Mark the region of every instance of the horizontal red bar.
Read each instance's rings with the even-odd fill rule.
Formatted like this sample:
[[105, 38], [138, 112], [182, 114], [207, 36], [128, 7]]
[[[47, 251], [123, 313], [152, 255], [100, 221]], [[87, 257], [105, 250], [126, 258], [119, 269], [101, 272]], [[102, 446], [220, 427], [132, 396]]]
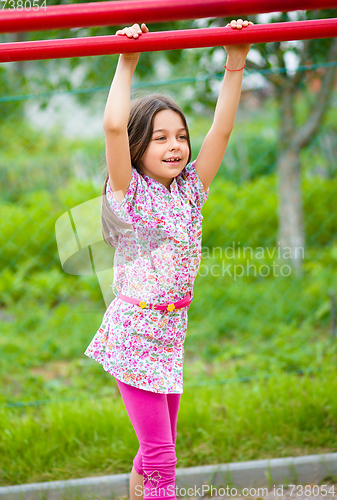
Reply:
[[[22, 0], [26, 10], [13, 10], [5, 9], [1, 11], [0, 20], [0, 33], [39, 31], [97, 26], [106, 26], [125, 25], [144, 22], [148, 23], [212, 17], [239, 17], [261, 13], [281, 11], [328, 9], [337, 8], [337, 0], [161, 0], [111, 1], [42, 7], [34, 6], [34, 0]], [[43, 0], [38, 0], [39, 4]]]
[[0, 62], [78, 57], [125, 53], [155, 51], [207, 47], [239, 44], [326, 38], [337, 37], [337, 17], [332, 19], [310, 20], [305, 21], [250, 25], [240, 31], [227, 27], [158, 32], [152, 32], [140, 35], [139, 39], [129, 39], [125, 36], [115, 35], [93, 37], [60, 39], [54, 40], [8, 43], [0, 44]]

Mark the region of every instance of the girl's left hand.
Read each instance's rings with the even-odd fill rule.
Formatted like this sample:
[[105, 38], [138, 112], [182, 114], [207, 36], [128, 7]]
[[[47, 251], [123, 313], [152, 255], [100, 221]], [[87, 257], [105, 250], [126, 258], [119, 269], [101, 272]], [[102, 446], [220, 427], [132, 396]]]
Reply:
[[[247, 55], [251, 47], [251, 44], [239, 44], [241, 45], [236, 45], [224, 46], [225, 49], [228, 55], [229, 56], [246, 58]], [[233, 20], [225, 26], [227, 27], [231, 27], [232, 29], [236, 29], [240, 30], [245, 28], [249, 25], [254, 25], [251, 21], [239, 19], [237, 20]]]

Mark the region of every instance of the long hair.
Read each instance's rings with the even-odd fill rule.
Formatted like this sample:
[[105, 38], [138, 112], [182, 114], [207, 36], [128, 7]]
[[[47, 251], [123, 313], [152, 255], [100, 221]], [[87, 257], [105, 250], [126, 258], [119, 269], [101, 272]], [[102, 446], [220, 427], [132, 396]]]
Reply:
[[[186, 119], [180, 107], [171, 99], [165, 96], [158, 94], [154, 94], [149, 96], [139, 98], [131, 102], [130, 111], [127, 129], [128, 135], [131, 161], [131, 165], [141, 173], [140, 162], [150, 142], [153, 132], [153, 123], [155, 115], [162, 110], [170, 109], [179, 114], [182, 119], [186, 132], [187, 140], [189, 148], [189, 155], [187, 163], [191, 162], [191, 145], [188, 127]], [[106, 198], [106, 190], [109, 174], [108, 172], [105, 180], [102, 195], [102, 214], [101, 212], [103, 238], [106, 243], [116, 247], [121, 230], [133, 228], [132, 224], [126, 223], [120, 220], [110, 207]]]

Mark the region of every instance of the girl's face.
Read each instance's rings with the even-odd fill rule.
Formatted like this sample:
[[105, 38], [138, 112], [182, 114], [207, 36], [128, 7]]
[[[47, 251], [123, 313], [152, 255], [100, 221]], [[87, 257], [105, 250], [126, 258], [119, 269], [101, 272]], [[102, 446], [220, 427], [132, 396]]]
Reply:
[[180, 115], [171, 109], [160, 110], [155, 116], [153, 123], [153, 133], [149, 144], [141, 160], [141, 169], [143, 173], [160, 182], [169, 189], [172, 181], [183, 169], [187, 163], [189, 155], [189, 148], [187, 140], [186, 130]]

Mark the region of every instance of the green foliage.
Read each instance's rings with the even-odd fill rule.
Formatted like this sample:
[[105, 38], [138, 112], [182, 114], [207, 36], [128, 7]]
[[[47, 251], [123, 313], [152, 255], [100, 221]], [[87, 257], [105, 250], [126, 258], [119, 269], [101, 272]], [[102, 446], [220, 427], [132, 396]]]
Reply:
[[[278, 218], [277, 188], [275, 174], [267, 176], [260, 177], [251, 182], [245, 182], [238, 186], [232, 181], [219, 179], [211, 185], [209, 199], [202, 209], [205, 220], [203, 231], [203, 242], [208, 246], [225, 248], [232, 245], [233, 240], [240, 241], [242, 245], [254, 247], [261, 246], [276, 246]], [[337, 188], [337, 181], [333, 179], [328, 180], [315, 177], [308, 177], [303, 179], [302, 188], [303, 207], [307, 242], [309, 246], [313, 242], [319, 245], [327, 244], [337, 235], [337, 221], [335, 215], [337, 211], [337, 199], [335, 195]]]
[[[0, 69], [0, 87], [1, 91], [0, 100], [0, 117], [6, 115], [11, 116], [12, 120], [17, 119], [23, 119], [22, 106], [19, 101], [15, 101], [7, 102], [5, 98], [13, 93], [13, 89], [19, 87], [20, 83], [19, 79], [17, 74], [8, 72], [8, 71], [3, 65]], [[2, 139], [0, 136], [0, 146]]]
[[[76, 186], [73, 180], [80, 176], [84, 179], [92, 179], [93, 171], [103, 184], [105, 161], [104, 140], [98, 139], [87, 141], [76, 139], [70, 140], [63, 136], [60, 141], [60, 132], [57, 127], [48, 134], [42, 134], [33, 127], [27, 120], [21, 121], [14, 120], [10, 125], [7, 121], [0, 124], [0, 187], [1, 199], [10, 202], [16, 202], [33, 205], [34, 200], [26, 196], [35, 191], [46, 191], [45, 195], [40, 194], [36, 196], [47, 196], [47, 192], [51, 194], [59, 188], [66, 188], [69, 184], [75, 189], [81, 185]], [[76, 164], [79, 164], [80, 173], [76, 171]], [[45, 208], [47, 212], [51, 207], [47, 204]], [[44, 198], [38, 205], [44, 204]], [[16, 134], [19, 129], [21, 134]], [[15, 135], [15, 142], [12, 141]]]
[[[100, 196], [101, 190], [90, 182], [71, 180], [66, 188], [58, 189], [54, 194], [40, 190], [29, 193], [18, 203], [3, 202], [0, 207], [3, 217], [0, 224], [0, 259], [1, 267], [11, 272], [2, 278], [8, 283], [15, 279], [19, 283], [27, 275], [43, 270], [47, 273], [60, 264], [55, 239], [55, 223], [58, 217], [68, 210], [90, 199]], [[225, 248], [233, 246], [233, 241], [240, 242], [241, 246], [258, 247], [276, 246], [277, 210], [277, 196], [275, 175], [260, 177], [250, 182], [245, 182], [238, 186], [229, 180], [216, 179], [212, 185], [210, 198], [203, 208], [203, 246]], [[337, 233], [337, 223], [334, 215], [337, 211], [337, 200], [335, 194], [337, 187], [337, 181], [309, 177], [303, 180], [303, 206], [305, 217], [305, 226], [308, 245], [328, 245]], [[17, 300], [20, 287], [14, 286], [12, 293]]]
[[[307, 242], [308, 246], [315, 245], [329, 245], [337, 234], [337, 220], [336, 216], [337, 210], [337, 199], [336, 195], [337, 189], [337, 183], [336, 179], [326, 179], [318, 177], [314, 178], [307, 178], [303, 180], [303, 210], [305, 214], [305, 229]], [[322, 200], [322, 193], [324, 193], [324, 197]]]

